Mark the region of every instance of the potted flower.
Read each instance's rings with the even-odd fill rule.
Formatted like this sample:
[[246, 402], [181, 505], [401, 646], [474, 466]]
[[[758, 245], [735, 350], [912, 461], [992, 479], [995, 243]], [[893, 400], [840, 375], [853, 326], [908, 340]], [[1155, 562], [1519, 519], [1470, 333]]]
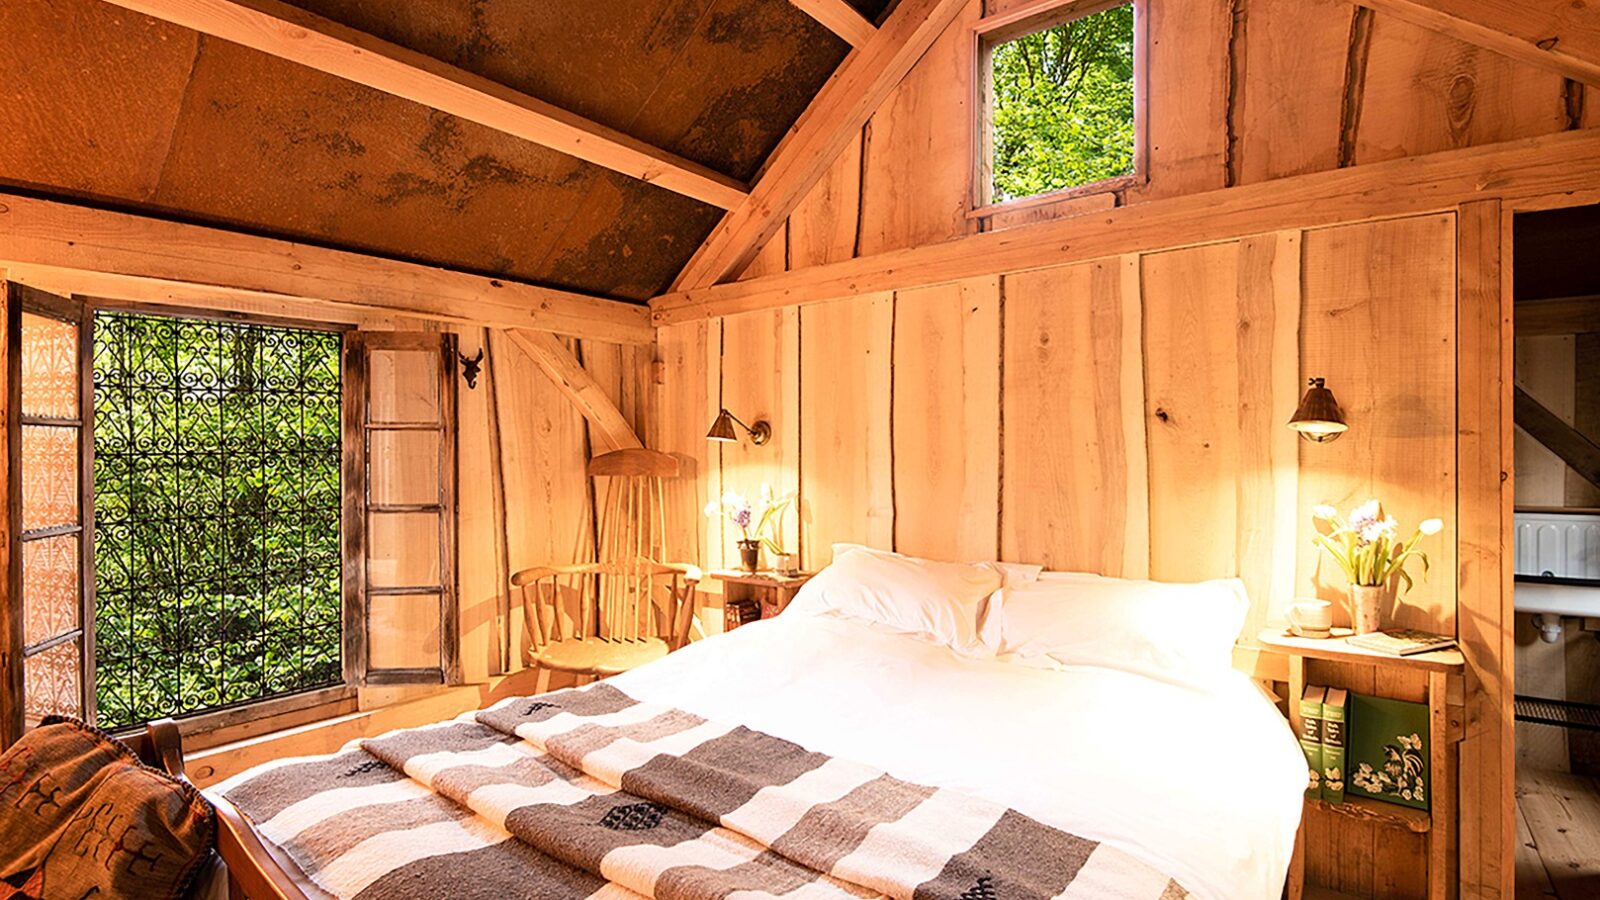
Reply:
[[779, 568], [783, 569], [790, 554], [783, 548], [781, 528], [782, 513], [797, 496], [793, 491], [781, 496], [775, 495], [770, 486], [763, 484], [759, 513], [743, 495], [730, 491], [724, 494], [721, 500], [708, 503], [704, 511], [708, 517], [723, 516], [739, 530], [740, 537], [736, 542], [740, 551], [741, 565], [746, 571], [755, 572], [760, 568], [760, 553], [763, 546], [776, 557]]
[[762, 544], [773, 557], [773, 568], [781, 574], [790, 575], [797, 573], [799, 568], [795, 555], [785, 548], [782, 525], [784, 511], [795, 501], [798, 492], [792, 490], [782, 495], [775, 494], [770, 485], [763, 483], [762, 488], [762, 507], [755, 531]]
[[712, 501], [707, 504], [704, 511], [708, 517], [723, 516], [739, 530], [741, 537], [737, 542], [740, 552], [742, 567], [749, 572], [755, 572], [759, 567], [761, 543], [752, 533], [754, 518], [752, 507], [746, 498], [736, 492], [730, 491], [724, 494], [720, 501]]
[[1328, 553], [1344, 572], [1350, 584], [1353, 629], [1358, 635], [1377, 631], [1380, 602], [1390, 586], [1402, 593], [1413, 586], [1413, 580], [1404, 567], [1414, 556], [1420, 560], [1426, 576], [1430, 560], [1417, 547], [1423, 537], [1437, 534], [1443, 527], [1442, 519], [1434, 518], [1423, 521], [1408, 540], [1398, 540], [1396, 520], [1384, 515], [1378, 500], [1370, 500], [1351, 511], [1347, 521], [1332, 506], [1320, 505], [1314, 508], [1313, 517], [1318, 529], [1312, 540]]

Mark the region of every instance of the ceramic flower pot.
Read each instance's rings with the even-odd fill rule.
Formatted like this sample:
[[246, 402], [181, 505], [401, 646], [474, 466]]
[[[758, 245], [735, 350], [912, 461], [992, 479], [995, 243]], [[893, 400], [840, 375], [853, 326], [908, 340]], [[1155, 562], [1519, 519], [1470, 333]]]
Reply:
[[738, 544], [742, 567], [746, 571], [754, 573], [759, 569], [761, 548], [761, 543], [757, 540], [739, 540]]
[[1380, 614], [1385, 593], [1385, 587], [1380, 585], [1350, 585], [1352, 628], [1356, 634], [1365, 634], [1378, 631], [1381, 627]]

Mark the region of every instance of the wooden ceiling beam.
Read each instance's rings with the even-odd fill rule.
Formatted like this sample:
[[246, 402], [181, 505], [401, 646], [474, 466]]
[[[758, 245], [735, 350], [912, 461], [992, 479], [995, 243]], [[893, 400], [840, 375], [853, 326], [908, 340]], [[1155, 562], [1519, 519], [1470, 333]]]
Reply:
[[562, 341], [554, 335], [518, 329], [507, 331], [510, 340], [538, 365], [590, 424], [591, 429], [607, 450], [633, 449], [644, 445], [611, 398], [587, 371]]
[[724, 216], [674, 282], [674, 290], [701, 288], [718, 283], [742, 270], [831, 166], [840, 153], [934, 41], [965, 6], [967, 0], [901, 0], [882, 27], [840, 65], [768, 160], [747, 199]]
[[116, 5], [277, 57], [439, 110], [723, 209], [736, 208], [748, 198], [748, 187], [735, 179], [465, 70], [275, 0], [106, 0]]
[[441, 268], [0, 192], [0, 266], [18, 280], [49, 290], [140, 301], [183, 304], [221, 295], [244, 300], [305, 300], [337, 307], [448, 322], [530, 329], [618, 343], [652, 343], [655, 334], [643, 306]]
[[652, 318], [658, 326], [755, 310], [807, 304], [877, 292], [946, 283], [970, 277], [1044, 268], [1121, 254], [1235, 239], [1246, 235], [1386, 217], [1454, 210], [1459, 204], [1494, 196], [1511, 200], [1561, 193], [1593, 196], [1600, 179], [1600, 130], [1583, 130], [1310, 174], [1092, 212], [1059, 220], [1016, 227], [725, 284], [669, 293], [651, 300]]
[[854, 48], [862, 47], [873, 37], [878, 29], [845, 0], [790, 0], [791, 4], [827, 28]]
[[1600, 16], [1585, 3], [1572, 0], [1356, 0], [1362, 5], [1518, 60], [1560, 73], [1569, 79], [1600, 86]]
[[1549, 335], [1568, 335], [1600, 332], [1600, 296], [1576, 297], [1520, 301], [1513, 304], [1514, 332], [1518, 337]]

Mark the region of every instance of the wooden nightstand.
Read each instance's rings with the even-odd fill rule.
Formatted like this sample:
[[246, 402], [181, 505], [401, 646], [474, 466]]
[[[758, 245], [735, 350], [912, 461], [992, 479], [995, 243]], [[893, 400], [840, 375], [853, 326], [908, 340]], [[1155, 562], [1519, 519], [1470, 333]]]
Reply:
[[[1426, 848], [1427, 869], [1424, 883], [1415, 887], [1430, 900], [1445, 900], [1455, 874], [1454, 843], [1458, 825], [1456, 803], [1458, 745], [1462, 737], [1465, 658], [1457, 648], [1399, 657], [1349, 646], [1343, 638], [1310, 639], [1287, 635], [1280, 629], [1266, 629], [1257, 636], [1265, 651], [1288, 656], [1288, 711], [1295, 733], [1300, 733], [1299, 699], [1307, 682], [1307, 664], [1314, 666], [1317, 683], [1338, 685], [1364, 694], [1425, 701], [1429, 707], [1430, 728], [1431, 810], [1420, 810], [1349, 795], [1343, 803], [1331, 804], [1309, 799], [1291, 863], [1286, 895], [1292, 900], [1329, 900], [1354, 896], [1307, 881], [1307, 871], [1367, 865], [1380, 875], [1395, 877], [1395, 873], [1381, 873], [1380, 848], [1419, 840]], [[1376, 830], [1369, 841], [1354, 840], [1326, 819], [1317, 828], [1323, 844], [1343, 838], [1351, 845], [1308, 847], [1307, 820], [1329, 816], [1365, 823]], [[1308, 852], [1324, 855], [1333, 850], [1334, 859], [1307, 860]]]
[[741, 570], [718, 570], [708, 574], [724, 584], [724, 630], [729, 631], [749, 621], [774, 617], [783, 611], [799, 590], [816, 573], [804, 573], [788, 576], [772, 572], [749, 572]]

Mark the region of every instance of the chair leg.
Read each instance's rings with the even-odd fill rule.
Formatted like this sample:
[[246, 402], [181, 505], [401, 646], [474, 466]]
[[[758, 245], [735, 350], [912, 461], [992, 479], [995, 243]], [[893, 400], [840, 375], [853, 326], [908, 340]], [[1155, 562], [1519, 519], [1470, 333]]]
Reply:
[[549, 692], [552, 670], [546, 667], [540, 667], [536, 679], [535, 694], [541, 694]]

